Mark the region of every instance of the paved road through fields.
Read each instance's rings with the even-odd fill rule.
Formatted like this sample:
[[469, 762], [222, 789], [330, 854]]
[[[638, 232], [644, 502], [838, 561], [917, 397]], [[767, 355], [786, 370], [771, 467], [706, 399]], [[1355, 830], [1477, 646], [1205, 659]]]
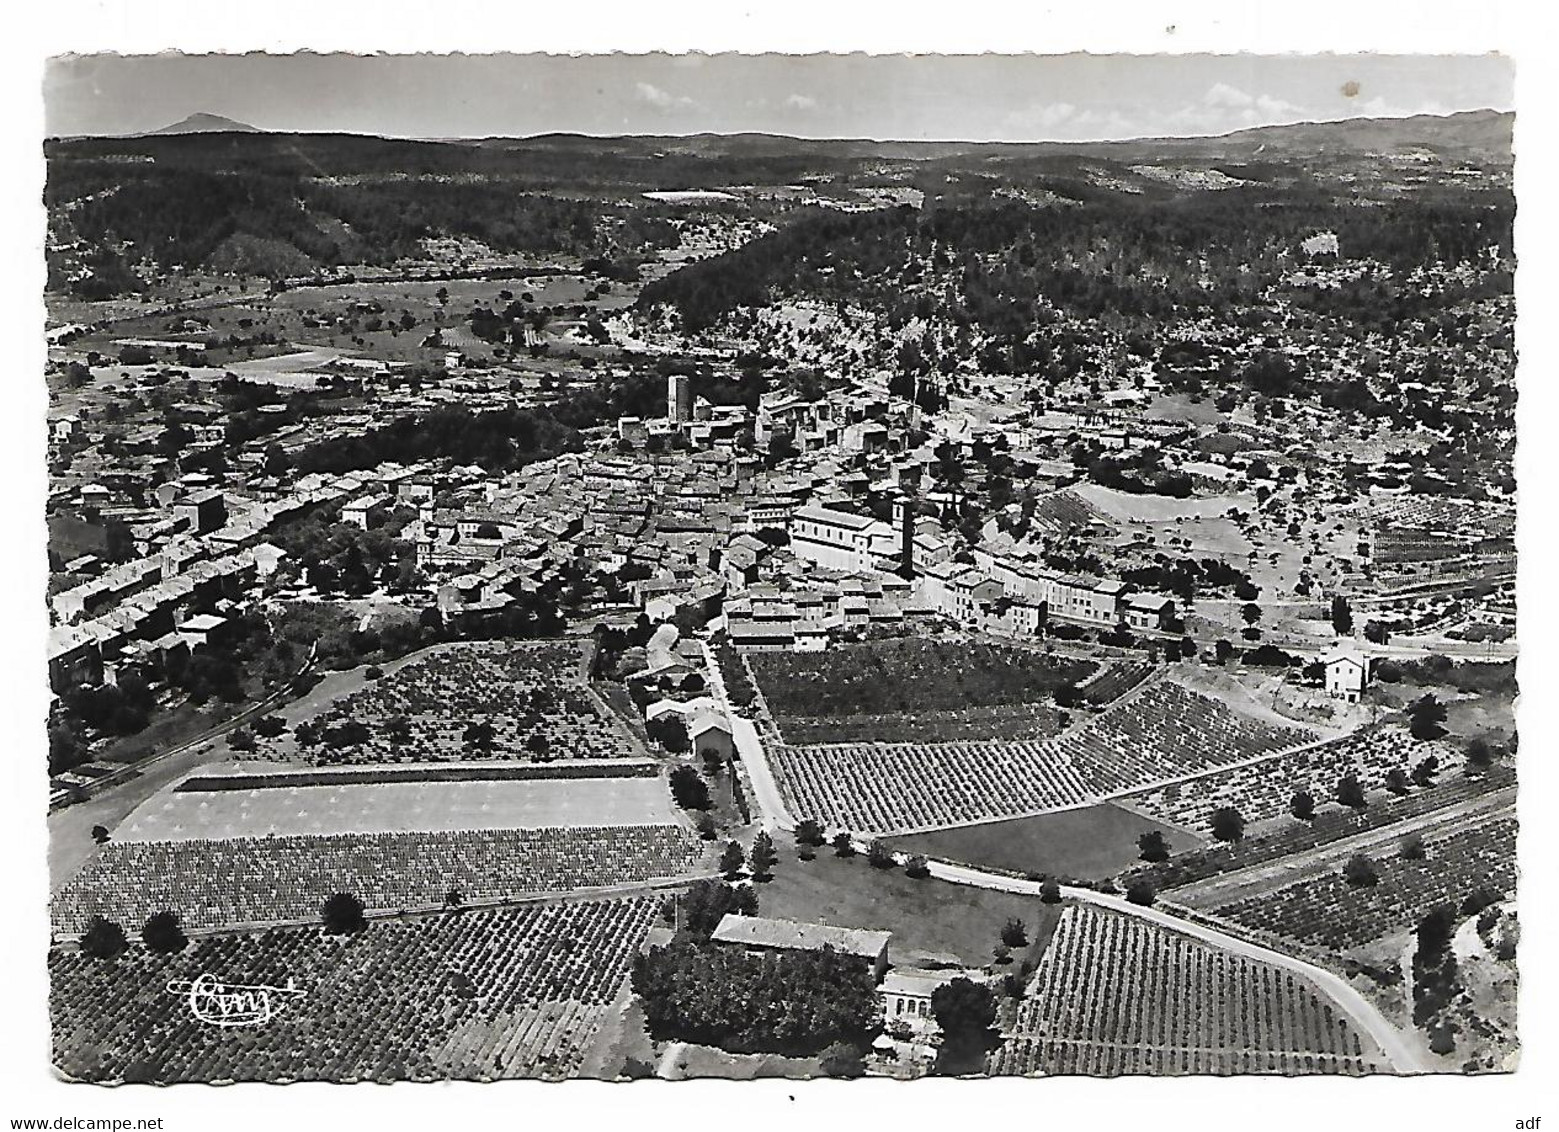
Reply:
[[[1418, 1048], [1354, 988], [1336, 974], [1314, 964], [1179, 918], [1160, 909], [1132, 904], [1123, 897], [1063, 886], [1063, 896], [1143, 919], [1230, 952], [1292, 971], [1330, 997], [1381, 1049], [1394, 1072], [1408, 1074], [1431, 1071]], [[942, 862], [930, 862], [931, 874], [953, 883], [1038, 896], [1042, 883], [999, 875], [961, 865]]]

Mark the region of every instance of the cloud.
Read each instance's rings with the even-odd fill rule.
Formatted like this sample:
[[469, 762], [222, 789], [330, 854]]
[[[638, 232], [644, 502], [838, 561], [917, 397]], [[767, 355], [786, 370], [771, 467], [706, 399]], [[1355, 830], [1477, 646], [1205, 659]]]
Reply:
[[1203, 101], [1205, 105], [1216, 108], [1238, 110], [1250, 108], [1256, 100], [1244, 91], [1225, 83], [1219, 82], [1210, 88], [1204, 96]]
[[1077, 129], [1100, 123], [1104, 118], [1103, 114], [1091, 111], [1080, 112], [1076, 106], [1067, 102], [1050, 103], [1038, 103], [1013, 110], [1005, 116], [1004, 123], [1010, 134], [1025, 136], [1050, 133], [1063, 126], [1069, 127], [1064, 133], [1071, 136]]
[[798, 93], [791, 93], [784, 101], [785, 108], [803, 111], [811, 111], [818, 108], [818, 101], [810, 96]]
[[662, 111], [667, 111], [694, 106], [694, 100], [688, 97], [675, 95], [668, 91], [647, 82], [641, 82], [635, 84], [635, 94], [638, 100]]

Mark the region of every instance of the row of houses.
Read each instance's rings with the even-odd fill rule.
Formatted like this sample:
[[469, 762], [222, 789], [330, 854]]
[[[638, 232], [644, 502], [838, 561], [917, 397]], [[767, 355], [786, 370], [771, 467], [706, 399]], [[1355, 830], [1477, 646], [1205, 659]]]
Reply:
[[112, 681], [117, 664], [161, 661], [172, 652], [192, 650], [218, 640], [226, 620], [214, 612], [240, 600], [259, 579], [273, 571], [284, 553], [268, 545], [194, 563], [182, 572], [152, 582], [102, 614], [83, 621], [54, 625], [49, 634], [48, 657], [50, 685], [57, 693], [81, 684], [94, 685]]

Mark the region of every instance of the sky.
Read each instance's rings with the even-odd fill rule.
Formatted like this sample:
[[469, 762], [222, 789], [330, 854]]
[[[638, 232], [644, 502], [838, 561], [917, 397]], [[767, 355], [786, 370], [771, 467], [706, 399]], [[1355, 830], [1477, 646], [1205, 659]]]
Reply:
[[904, 140], [1057, 141], [1216, 134], [1253, 126], [1300, 121], [1513, 108], [1513, 67], [1508, 57], [1381, 55], [593, 55], [85, 55], [51, 59], [44, 80], [48, 135], [140, 133], [206, 111], [270, 130], [348, 132], [419, 138], [526, 136], [555, 131], [597, 135], [762, 132], [814, 138], [849, 137]]

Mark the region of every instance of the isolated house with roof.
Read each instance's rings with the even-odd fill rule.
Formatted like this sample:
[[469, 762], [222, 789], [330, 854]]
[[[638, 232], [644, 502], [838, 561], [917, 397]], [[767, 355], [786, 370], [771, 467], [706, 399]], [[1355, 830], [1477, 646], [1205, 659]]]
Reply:
[[1369, 657], [1354, 649], [1343, 649], [1321, 659], [1325, 669], [1325, 687], [1329, 696], [1351, 703], [1358, 703], [1369, 682], [1371, 674], [1371, 663]]

